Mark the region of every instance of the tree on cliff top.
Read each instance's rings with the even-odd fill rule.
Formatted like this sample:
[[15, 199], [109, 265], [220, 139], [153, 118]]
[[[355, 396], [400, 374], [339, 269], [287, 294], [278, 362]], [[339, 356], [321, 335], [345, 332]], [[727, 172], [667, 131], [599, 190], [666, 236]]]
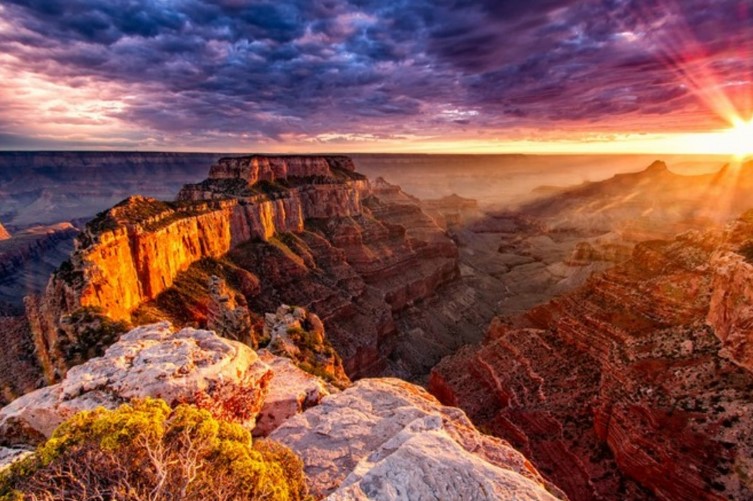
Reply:
[[50, 439], [30, 457], [15, 464], [0, 475], [0, 499], [112, 500], [230, 500], [240, 499], [289, 500], [293, 501], [309, 499], [301, 461], [292, 451], [277, 443], [265, 440], [253, 442], [250, 433], [239, 425], [214, 419], [209, 412], [187, 405], [181, 405], [172, 410], [163, 400], [145, 399], [124, 405], [113, 411], [101, 409], [80, 412], [59, 427]]

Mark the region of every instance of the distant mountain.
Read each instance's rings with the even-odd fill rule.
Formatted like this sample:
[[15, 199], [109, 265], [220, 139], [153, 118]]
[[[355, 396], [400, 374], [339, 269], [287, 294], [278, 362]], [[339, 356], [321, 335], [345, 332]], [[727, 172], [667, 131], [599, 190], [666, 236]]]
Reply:
[[750, 194], [753, 189], [753, 161], [737, 167], [727, 165], [716, 173], [697, 175], [680, 175], [671, 171], [663, 161], [657, 161], [641, 172], [616, 175], [604, 181], [585, 183], [574, 187], [556, 190], [550, 188], [538, 190], [543, 196], [521, 207], [519, 212], [547, 220], [552, 228], [565, 229], [574, 226], [595, 231], [605, 231], [619, 230], [631, 240], [638, 241], [649, 238], [668, 237], [680, 231], [711, 223], [721, 223], [751, 207]]

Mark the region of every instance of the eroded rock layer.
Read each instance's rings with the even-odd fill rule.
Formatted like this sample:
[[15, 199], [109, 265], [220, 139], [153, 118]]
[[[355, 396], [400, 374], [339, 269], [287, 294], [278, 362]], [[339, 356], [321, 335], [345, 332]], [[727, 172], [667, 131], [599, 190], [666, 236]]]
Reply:
[[313, 495], [333, 500], [362, 499], [458, 499], [491, 500], [501, 499], [552, 500], [562, 495], [559, 490], [545, 481], [523, 456], [499, 439], [479, 433], [461, 410], [443, 406], [421, 388], [396, 379], [364, 379], [344, 392], [324, 398], [319, 405], [290, 419], [270, 435], [301, 455]]
[[465, 348], [436, 367], [431, 376], [430, 390], [446, 404], [460, 405], [475, 422], [515, 445], [573, 499], [640, 499], [655, 496], [661, 499], [750, 499], [753, 494], [749, 473], [753, 456], [753, 376], [750, 371], [750, 346], [753, 336], [748, 320], [753, 267], [749, 262], [749, 243], [753, 237], [753, 220], [748, 213], [724, 232], [686, 233], [671, 241], [654, 241], [637, 245], [629, 262], [591, 278], [585, 286], [518, 317], [494, 321], [482, 346]]
[[[415, 302], [430, 297], [439, 286], [457, 276], [457, 249], [441, 228], [416, 205], [381, 201], [347, 157], [256, 156], [220, 159], [211, 169], [209, 179], [184, 187], [177, 202], [165, 202], [134, 196], [95, 218], [79, 238], [74, 256], [55, 273], [42, 298], [30, 297], [25, 303], [40, 362], [49, 381], [63, 375], [72, 361], [63, 347], [81, 345], [81, 335], [69, 319], [82, 310], [118, 322], [142, 323], [167, 317], [179, 324], [205, 326], [209, 323], [227, 321], [218, 305], [208, 306], [211, 296], [225, 296], [207, 285], [213, 274], [227, 282], [228, 292], [258, 314], [275, 310], [280, 303], [306, 306], [326, 322], [333, 344], [343, 358], [348, 375], [359, 376], [381, 372], [394, 348], [394, 316]], [[201, 275], [200, 286], [191, 281]], [[181, 298], [182, 305], [174, 301], [176, 294]]]

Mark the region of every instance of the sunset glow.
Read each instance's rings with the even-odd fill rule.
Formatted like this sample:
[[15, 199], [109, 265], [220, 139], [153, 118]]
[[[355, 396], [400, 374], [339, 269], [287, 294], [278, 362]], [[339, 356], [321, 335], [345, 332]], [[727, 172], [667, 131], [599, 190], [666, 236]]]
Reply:
[[[462, 9], [415, 0], [395, 5], [342, 1], [326, 3], [136, 1], [120, 9], [117, 2], [28, 2], [19, 0], [0, 5], [0, 149], [132, 149], [190, 151], [352, 151], [494, 153], [695, 153], [748, 155], [753, 94], [753, 42], [749, 3], [740, 0], [638, 3], [618, 1], [609, 9], [599, 2], [480, 2]], [[583, 19], [600, 19], [595, 25]]]

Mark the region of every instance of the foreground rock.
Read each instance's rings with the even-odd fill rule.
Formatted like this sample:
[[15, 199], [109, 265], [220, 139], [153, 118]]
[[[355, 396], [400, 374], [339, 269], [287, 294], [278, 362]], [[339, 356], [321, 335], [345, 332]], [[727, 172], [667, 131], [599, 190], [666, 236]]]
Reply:
[[321, 379], [298, 368], [290, 359], [273, 355], [265, 350], [261, 350], [260, 355], [261, 360], [268, 364], [273, 374], [269, 384], [269, 391], [264, 400], [263, 406], [257, 418], [256, 426], [253, 430], [254, 436], [267, 436], [288, 419], [320, 403], [324, 397], [339, 390]]
[[396, 379], [365, 379], [341, 393], [327, 397], [317, 406], [287, 421], [271, 435], [301, 456], [314, 494], [335, 500], [356, 499], [472, 499], [476, 500], [495, 499], [556, 499], [560, 491], [546, 483], [525, 458], [503, 441], [479, 433], [461, 410], [443, 406], [421, 388]]
[[252, 426], [262, 406], [272, 374], [268, 366], [260, 360], [254, 351], [238, 342], [222, 339], [212, 332], [187, 328], [175, 332], [167, 322], [137, 328], [125, 334], [107, 350], [104, 356], [92, 359], [71, 369], [61, 383], [32, 392], [14, 401], [0, 411], [0, 445], [29, 444], [37, 443], [48, 437], [59, 424], [76, 412], [101, 406], [113, 408], [133, 398], [151, 397], [165, 399], [169, 404], [190, 403], [210, 410], [219, 417]]
[[474, 421], [512, 443], [573, 499], [752, 499], [753, 493], [749, 472], [753, 463], [753, 374], [751, 370], [753, 331], [750, 327], [753, 268], [749, 263], [753, 226], [753, 213], [747, 213], [724, 232], [686, 233], [671, 241], [651, 241], [637, 245], [629, 261], [591, 279], [584, 286], [520, 317], [496, 320], [481, 347], [467, 347], [434, 368], [429, 388], [444, 403], [462, 407]]

